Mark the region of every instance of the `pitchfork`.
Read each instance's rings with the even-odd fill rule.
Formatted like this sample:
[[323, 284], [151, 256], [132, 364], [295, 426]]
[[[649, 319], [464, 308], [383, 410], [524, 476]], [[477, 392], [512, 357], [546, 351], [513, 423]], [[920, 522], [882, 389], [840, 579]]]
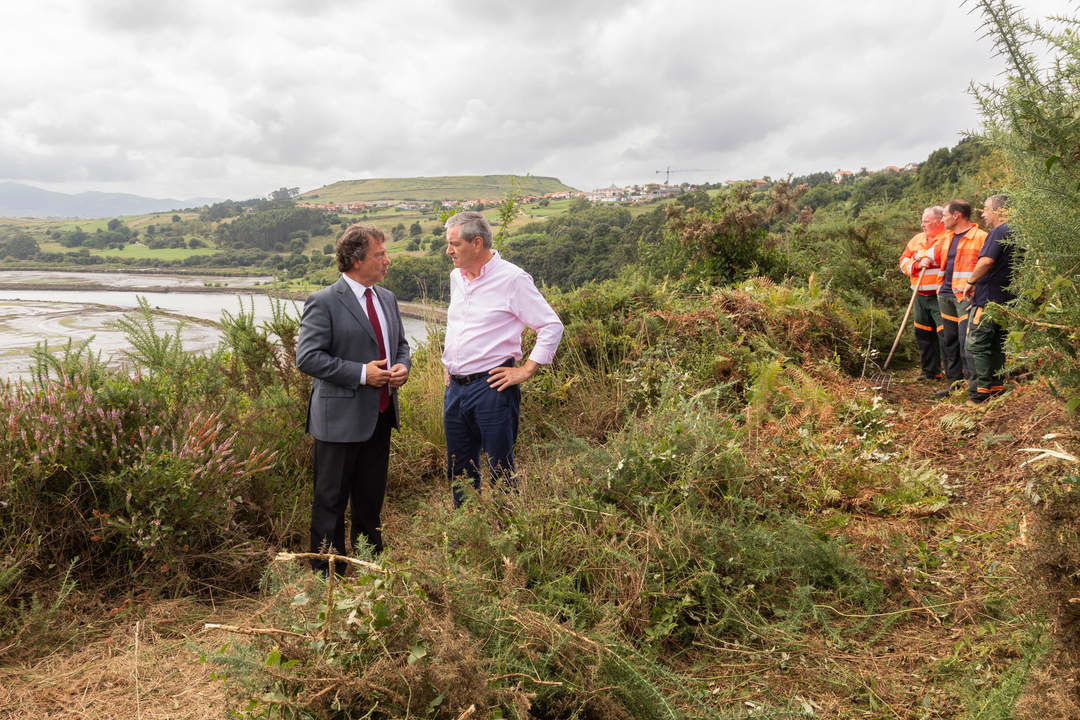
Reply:
[[927, 268], [923, 268], [920, 272], [916, 283], [914, 287], [905, 313], [899, 327], [897, 334], [887, 358], [880, 371], [871, 378], [875, 389], [882, 389], [888, 387], [891, 383], [891, 374], [887, 373], [887, 369], [902, 337], [912, 310], [923, 276]]

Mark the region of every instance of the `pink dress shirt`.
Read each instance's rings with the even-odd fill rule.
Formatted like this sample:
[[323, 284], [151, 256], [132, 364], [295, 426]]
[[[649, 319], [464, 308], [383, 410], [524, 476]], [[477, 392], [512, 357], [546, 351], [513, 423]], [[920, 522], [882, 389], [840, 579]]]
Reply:
[[517, 363], [522, 358], [521, 335], [526, 326], [535, 330], [538, 337], [529, 358], [541, 365], [551, 364], [565, 328], [559, 318], [535, 286], [532, 278], [522, 269], [500, 257], [496, 250], [494, 256], [482, 267], [479, 275], [469, 282], [456, 267], [451, 274], [451, 293], [442, 362], [451, 375], [468, 375], [491, 370], [510, 357]]

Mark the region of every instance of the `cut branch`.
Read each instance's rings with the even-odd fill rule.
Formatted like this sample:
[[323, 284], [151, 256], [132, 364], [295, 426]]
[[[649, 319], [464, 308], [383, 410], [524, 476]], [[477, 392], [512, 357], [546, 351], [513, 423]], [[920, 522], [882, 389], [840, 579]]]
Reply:
[[336, 562], [343, 562], [375, 572], [386, 573], [385, 569], [374, 563], [346, 556], [329, 553], [300, 553], [280, 552], [275, 556], [275, 560], [286, 561], [296, 559], [323, 559], [328, 561], [332, 559]]
[[273, 635], [293, 637], [311, 640], [316, 639], [308, 635], [272, 628], [253, 628], [231, 625], [212, 623], [206, 623], [203, 630], [221, 630], [232, 633], [258, 636], [264, 635], [275, 636]]

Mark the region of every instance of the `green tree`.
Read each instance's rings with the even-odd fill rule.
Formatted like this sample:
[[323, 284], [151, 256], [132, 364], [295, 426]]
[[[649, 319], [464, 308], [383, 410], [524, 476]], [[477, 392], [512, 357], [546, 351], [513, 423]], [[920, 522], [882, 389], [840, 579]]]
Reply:
[[243, 212], [242, 206], [234, 201], [230, 200], [226, 200], [221, 202], [213, 204], [204, 209], [200, 214], [200, 218], [206, 220], [219, 220], [230, 217], [235, 217]]
[[668, 208], [666, 255], [652, 255], [657, 260], [655, 269], [673, 277], [685, 276], [706, 280], [718, 284], [725, 284], [734, 281], [756, 267], [762, 256], [763, 245], [767, 232], [765, 224], [769, 207], [753, 197], [753, 191], [749, 184], [742, 183], [715, 197], [706, 211], [700, 211], [694, 199], [689, 209], [677, 204]]
[[66, 232], [61, 236], [60, 241], [61, 245], [70, 248], [82, 246], [89, 236], [82, 228], [77, 226], [73, 231]]
[[410, 225], [409, 230], [409, 235], [412, 237], [421, 236], [423, 233], [422, 227], [419, 221], [415, 221]]
[[568, 203], [568, 212], [573, 213], [580, 212], [588, 209], [592, 205], [586, 197], [575, 197]]
[[26, 233], [21, 232], [5, 239], [0, 239], [0, 257], [7, 256], [17, 259], [28, 259], [34, 257], [41, 251], [38, 242], [33, 237]]
[[289, 188], [283, 187], [271, 192], [268, 197], [272, 202], [279, 203], [288, 203], [299, 194], [299, 188], [297, 187]]
[[289, 206], [272, 206], [268, 208], [245, 213], [228, 223], [219, 224], [214, 231], [220, 247], [241, 248], [257, 248], [265, 250], [285, 251], [290, 240], [301, 240], [306, 244], [307, 237], [325, 234], [328, 222], [325, 213], [318, 209]]
[[522, 267], [538, 281], [563, 288], [579, 287], [593, 281], [614, 278], [621, 269], [637, 260], [639, 245], [650, 247], [660, 241], [666, 221], [662, 207], [633, 218], [628, 208], [605, 205], [589, 207], [583, 211], [565, 215], [529, 225], [520, 231], [508, 236], [504, 242], [505, 256]]
[[388, 270], [382, 284], [396, 294], [399, 300], [418, 300], [449, 301], [449, 273], [452, 268], [449, 258], [443, 254], [439, 255], [417, 257], [407, 255], [395, 257]]

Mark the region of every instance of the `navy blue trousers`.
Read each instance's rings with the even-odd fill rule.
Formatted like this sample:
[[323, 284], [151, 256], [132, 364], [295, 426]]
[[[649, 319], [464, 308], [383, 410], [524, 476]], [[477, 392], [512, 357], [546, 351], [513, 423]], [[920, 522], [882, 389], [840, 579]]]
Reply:
[[508, 491], [514, 488], [514, 461], [513, 450], [518, 430], [521, 394], [520, 387], [516, 385], [499, 392], [488, 385], [485, 377], [466, 384], [460, 384], [452, 379], [444, 394], [444, 411], [443, 418], [447, 449], [447, 474], [452, 486], [455, 507], [460, 506], [464, 499], [464, 484], [466, 477], [479, 492], [481, 486], [480, 458], [481, 450], [485, 454], [492, 487], [501, 482]]

